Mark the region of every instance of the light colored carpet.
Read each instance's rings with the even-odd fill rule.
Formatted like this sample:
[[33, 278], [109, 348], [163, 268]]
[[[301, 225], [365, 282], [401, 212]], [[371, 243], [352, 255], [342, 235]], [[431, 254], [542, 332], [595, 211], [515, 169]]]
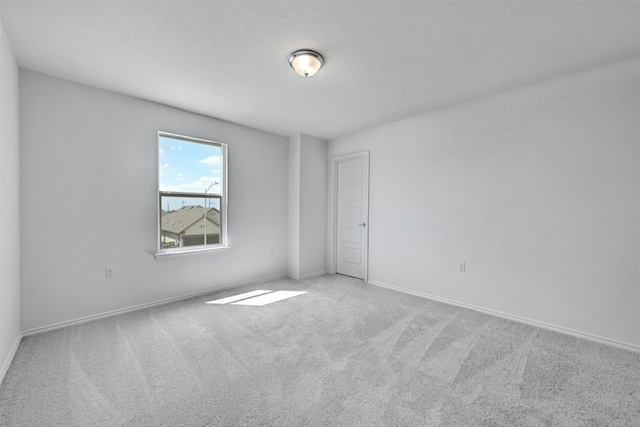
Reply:
[[[5, 426], [255, 426], [640, 426], [640, 355], [369, 285], [342, 276], [323, 276], [301, 281], [285, 279], [222, 292], [28, 337], [22, 343], [0, 389], [0, 425]], [[305, 291], [309, 293], [261, 307], [204, 304], [211, 300], [257, 289]]]

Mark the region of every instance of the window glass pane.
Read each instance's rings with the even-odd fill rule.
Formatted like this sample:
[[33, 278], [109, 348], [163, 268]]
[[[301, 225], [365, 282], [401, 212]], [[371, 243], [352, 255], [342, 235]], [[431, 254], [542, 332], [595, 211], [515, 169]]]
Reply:
[[221, 153], [221, 146], [182, 140], [164, 135], [159, 135], [159, 191], [198, 193], [221, 194]]
[[224, 181], [226, 174], [226, 144], [189, 137], [158, 132], [158, 187], [159, 230], [158, 251], [180, 252], [180, 248], [194, 249], [194, 247], [227, 245], [226, 228], [226, 185]]
[[161, 195], [160, 200], [161, 207], [160, 218], [160, 248], [163, 249], [205, 245], [216, 245], [221, 243], [221, 229], [220, 196], [215, 196], [204, 197], [200, 196], [194, 197], [183, 196], [179, 197]]

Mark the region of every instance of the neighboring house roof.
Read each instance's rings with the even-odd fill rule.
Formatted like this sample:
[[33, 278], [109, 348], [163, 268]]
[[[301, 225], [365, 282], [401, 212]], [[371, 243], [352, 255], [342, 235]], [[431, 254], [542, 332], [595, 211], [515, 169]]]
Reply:
[[[207, 208], [196, 205], [189, 206], [185, 206], [177, 210], [163, 214], [161, 220], [162, 221], [161, 230], [177, 234], [181, 233], [195, 223], [203, 219], [204, 214], [212, 211], [217, 212], [217, 209], [213, 208]], [[217, 226], [210, 215], [207, 215], [208, 220]]]

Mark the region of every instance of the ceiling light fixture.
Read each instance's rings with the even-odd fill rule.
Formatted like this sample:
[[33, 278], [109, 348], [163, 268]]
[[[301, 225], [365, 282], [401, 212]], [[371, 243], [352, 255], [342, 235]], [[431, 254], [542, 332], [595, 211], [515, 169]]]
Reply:
[[293, 69], [300, 75], [306, 77], [310, 77], [317, 73], [319, 69], [323, 66], [324, 58], [317, 52], [307, 49], [302, 50], [298, 50], [290, 54], [288, 61]]

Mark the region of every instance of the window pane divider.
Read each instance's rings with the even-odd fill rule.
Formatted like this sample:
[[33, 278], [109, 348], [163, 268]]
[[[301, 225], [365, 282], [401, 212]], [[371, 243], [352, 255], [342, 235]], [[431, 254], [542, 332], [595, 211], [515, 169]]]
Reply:
[[194, 197], [217, 198], [221, 198], [223, 197], [221, 193], [203, 193], [179, 192], [163, 191], [159, 191], [159, 194], [166, 197]]

